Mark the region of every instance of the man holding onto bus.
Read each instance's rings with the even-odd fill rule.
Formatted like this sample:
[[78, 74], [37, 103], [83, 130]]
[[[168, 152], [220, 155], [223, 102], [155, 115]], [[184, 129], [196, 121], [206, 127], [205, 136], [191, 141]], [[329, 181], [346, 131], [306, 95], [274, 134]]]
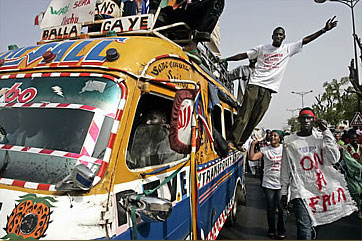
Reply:
[[261, 120], [268, 109], [271, 99], [271, 95], [278, 92], [280, 84], [284, 75], [289, 59], [294, 55], [301, 52], [303, 46], [309, 43], [334, 28], [337, 24], [334, 17], [327, 21], [324, 27], [320, 30], [296, 42], [289, 44], [283, 44], [285, 37], [285, 30], [281, 27], [275, 28], [272, 35], [272, 44], [260, 45], [248, 51], [226, 58], [221, 59], [223, 62], [232, 61], [237, 61], [245, 59], [258, 59], [255, 67], [246, 90], [242, 106], [239, 108], [236, 120], [231, 129], [231, 135], [228, 137], [229, 141], [229, 146], [232, 150], [243, 144], [251, 134], [253, 130]]

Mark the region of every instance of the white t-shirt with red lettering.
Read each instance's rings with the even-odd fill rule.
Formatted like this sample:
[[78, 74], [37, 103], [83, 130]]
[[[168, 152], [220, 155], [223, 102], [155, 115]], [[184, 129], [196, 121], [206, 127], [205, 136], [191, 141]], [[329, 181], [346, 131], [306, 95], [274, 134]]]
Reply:
[[294, 43], [287, 44], [283, 44], [279, 47], [275, 47], [270, 44], [266, 45], [260, 45], [254, 48], [247, 51], [248, 58], [253, 59], [257, 58], [255, 69], [250, 78], [249, 84], [257, 85], [265, 88], [273, 90], [274, 92], [278, 92], [280, 85], [290, 58], [297, 53], [301, 52], [303, 45], [301, 40]]
[[264, 167], [264, 172], [262, 186], [263, 187], [271, 189], [281, 189], [280, 178], [281, 163], [283, 146], [282, 148], [282, 145], [277, 146], [279, 147], [274, 147], [270, 145], [261, 148], [261, 152], [263, 153]]

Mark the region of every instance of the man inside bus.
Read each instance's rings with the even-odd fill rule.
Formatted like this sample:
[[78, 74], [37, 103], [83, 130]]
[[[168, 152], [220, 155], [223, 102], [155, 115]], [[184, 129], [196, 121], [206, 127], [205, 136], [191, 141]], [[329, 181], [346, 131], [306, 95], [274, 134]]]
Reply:
[[133, 163], [138, 167], [142, 167], [154, 165], [158, 165], [178, 160], [184, 157], [182, 154], [179, 154], [170, 149], [170, 145], [168, 136], [169, 134], [169, 128], [170, 126], [167, 122], [167, 117], [166, 112], [158, 109], [152, 109], [145, 113], [145, 117], [140, 125], [136, 129], [132, 146], [131, 151], [131, 159]]
[[153, 161], [159, 162], [159, 164], [167, 163], [173, 161], [180, 159], [184, 156], [175, 152], [170, 148], [169, 137], [168, 138], [170, 126], [167, 121], [167, 116], [165, 112], [157, 109], [150, 111], [146, 116], [146, 125], [155, 125], [159, 127], [155, 129], [156, 131], [153, 136], [156, 140], [155, 143], [154, 152], [151, 156]]

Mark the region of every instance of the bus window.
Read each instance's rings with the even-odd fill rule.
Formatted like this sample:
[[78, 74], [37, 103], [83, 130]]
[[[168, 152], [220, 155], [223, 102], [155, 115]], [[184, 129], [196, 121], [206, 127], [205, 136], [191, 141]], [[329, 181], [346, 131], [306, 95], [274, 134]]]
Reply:
[[182, 159], [185, 155], [179, 154], [170, 149], [169, 138], [168, 139], [169, 131], [169, 120], [173, 101], [161, 97], [150, 94], [143, 94], [139, 102], [132, 127], [131, 134], [128, 146], [126, 159], [128, 167], [132, 169], [164, 164]]
[[232, 114], [230, 110], [226, 109], [224, 109], [224, 122], [226, 134], [227, 137], [228, 135], [229, 131], [230, 132], [232, 125]]
[[214, 107], [212, 111], [212, 122], [213, 128], [214, 128], [220, 133], [222, 133], [222, 129], [221, 116], [221, 107], [219, 106], [214, 106]]
[[233, 123], [234, 125], [236, 118], [237, 120], [237, 113], [233, 113]]

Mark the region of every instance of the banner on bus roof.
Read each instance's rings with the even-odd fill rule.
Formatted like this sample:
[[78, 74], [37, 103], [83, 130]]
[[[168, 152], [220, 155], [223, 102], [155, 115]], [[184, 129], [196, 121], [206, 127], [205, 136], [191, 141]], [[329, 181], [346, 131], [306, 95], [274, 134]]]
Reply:
[[75, 24], [84, 22], [93, 21], [94, 20], [94, 16], [96, 4], [96, 0], [52, 0], [46, 11], [43, 19], [40, 25], [41, 29], [64, 25]]

